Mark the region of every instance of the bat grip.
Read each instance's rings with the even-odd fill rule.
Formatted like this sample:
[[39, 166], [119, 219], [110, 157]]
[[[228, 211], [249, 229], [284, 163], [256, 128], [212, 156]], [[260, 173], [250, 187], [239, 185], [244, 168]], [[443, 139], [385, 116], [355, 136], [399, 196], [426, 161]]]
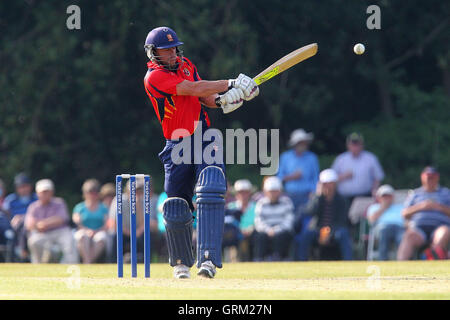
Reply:
[[225, 99], [223, 95], [219, 95], [215, 100], [215, 102], [216, 106], [221, 107], [223, 107], [225, 104]]

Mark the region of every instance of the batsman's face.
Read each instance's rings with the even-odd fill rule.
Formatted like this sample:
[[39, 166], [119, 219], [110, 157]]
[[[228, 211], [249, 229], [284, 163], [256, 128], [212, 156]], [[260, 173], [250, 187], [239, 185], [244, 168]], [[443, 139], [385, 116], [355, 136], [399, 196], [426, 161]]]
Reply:
[[159, 57], [159, 59], [162, 63], [171, 67], [175, 66], [177, 61], [177, 58], [176, 47], [171, 47], [173, 48], [161, 49], [156, 49], [156, 53]]

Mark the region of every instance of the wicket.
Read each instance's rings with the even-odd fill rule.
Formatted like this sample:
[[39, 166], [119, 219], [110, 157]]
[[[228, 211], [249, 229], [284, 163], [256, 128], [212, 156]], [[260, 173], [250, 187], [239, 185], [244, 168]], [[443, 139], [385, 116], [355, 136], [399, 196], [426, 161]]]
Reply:
[[132, 277], [137, 277], [137, 250], [136, 227], [136, 178], [144, 178], [144, 255], [145, 275], [146, 279], [150, 277], [150, 176], [143, 174], [123, 174], [119, 175], [116, 175], [116, 190], [117, 212], [116, 220], [117, 244], [117, 257], [118, 277], [123, 278], [123, 229], [122, 212], [123, 208], [122, 203], [122, 179], [129, 179], [130, 185], [130, 232], [131, 274]]

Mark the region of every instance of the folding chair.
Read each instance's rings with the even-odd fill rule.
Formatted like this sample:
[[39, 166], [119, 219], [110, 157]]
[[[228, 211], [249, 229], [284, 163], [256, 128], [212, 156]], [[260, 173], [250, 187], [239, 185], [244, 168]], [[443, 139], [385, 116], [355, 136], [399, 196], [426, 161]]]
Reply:
[[374, 201], [374, 197], [356, 197], [353, 201], [350, 208], [349, 212], [349, 216], [350, 222], [354, 225], [358, 225], [359, 230], [357, 230], [358, 234], [356, 241], [356, 253], [361, 260], [366, 258], [365, 250], [366, 252], [366, 245], [368, 241], [368, 222], [366, 218], [366, 212], [368, 208]]

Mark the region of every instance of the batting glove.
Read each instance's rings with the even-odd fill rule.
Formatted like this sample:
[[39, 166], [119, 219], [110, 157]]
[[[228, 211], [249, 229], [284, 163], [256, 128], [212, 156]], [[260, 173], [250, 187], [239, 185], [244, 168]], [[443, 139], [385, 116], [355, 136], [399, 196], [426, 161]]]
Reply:
[[244, 93], [244, 100], [248, 101], [252, 99], [258, 95], [259, 93], [259, 88], [253, 79], [241, 73], [236, 79], [229, 80], [229, 86], [241, 89]]
[[219, 95], [216, 99], [216, 105], [222, 108], [224, 114], [229, 113], [235, 110], [241, 106], [243, 104], [244, 100], [244, 94], [242, 90], [236, 88], [232, 88], [224, 94], [223, 95]]

